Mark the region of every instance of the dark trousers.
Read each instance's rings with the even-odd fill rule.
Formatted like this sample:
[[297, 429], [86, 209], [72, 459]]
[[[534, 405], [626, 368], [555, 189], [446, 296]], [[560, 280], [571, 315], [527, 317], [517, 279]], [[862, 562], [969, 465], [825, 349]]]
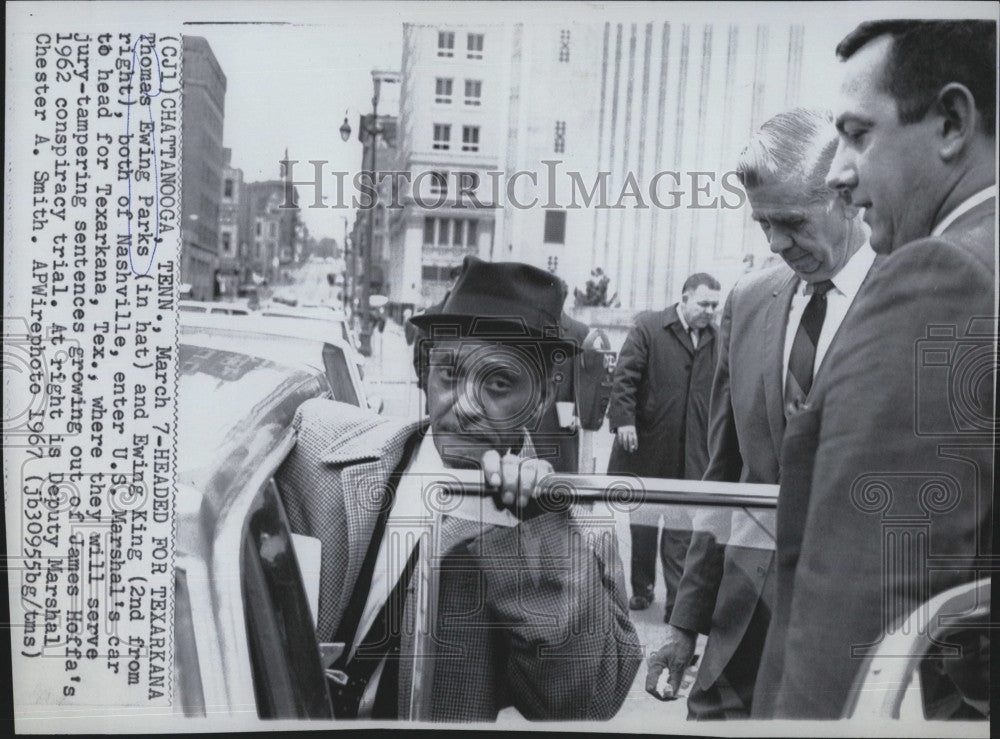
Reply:
[[711, 686], [704, 689], [696, 679], [688, 698], [688, 720], [750, 719], [754, 689], [771, 614], [770, 609], [761, 598], [757, 604], [742, 640], [722, 673]]
[[667, 594], [664, 620], [669, 620], [676, 597], [678, 585], [684, 570], [684, 564], [691, 537], [691, 531], [665, 528], [660, 531], [658, 526], [637, 525], [633, 524], [630, 527], [632, 545], [631, 558], [631, 581], [633, 595], [652, 595], [655, 585], [657, 543], [659, 538], [659, 550], [666, 586]]

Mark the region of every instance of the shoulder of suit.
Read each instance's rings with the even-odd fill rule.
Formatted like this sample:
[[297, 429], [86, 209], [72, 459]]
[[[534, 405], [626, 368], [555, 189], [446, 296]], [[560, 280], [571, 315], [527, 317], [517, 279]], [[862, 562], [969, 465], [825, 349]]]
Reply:
[[984, 277], [988, 276], [992, 283], [992, 277], [995, 273], [995, 225], [991, 219], [979, 223], [969, 228], [955, 228], [947, 230], [944, 234], [919, 239], [903, 246], [880, 259], [880, 271], [911, 268], [916, 269], [927, 264], [931, 260], [942, 260], [960, 263], [968, 262], [975, 268], [981, 269]]
[[[633, 323], [635, 327], [654, 328], [662, 326], [666, 312], [663, 310], [655, 311], [647, 310], [639, 313], [635, 316]], [[670, 311], [669, 307], [666, 311]]]
[[322, 441], [325, 449], [332, 452], [340, 451], [346, 460], [354, 456], [374, 456], [392, 440], [411, 429], [415, 425], [375, 414], [368, 410], [330, 399], [319, 398], [306, 401], [297, 410], [293, 423], [300, 440], [317, 439]]
[[770, 295], [788, 283], [788, 281], [795, 277], [795, 273], [786, 264], [782, 263], [763, 269], [752, 271], [744, 275], [737, 281], [732, 290], [733, 296], [758, 293]]

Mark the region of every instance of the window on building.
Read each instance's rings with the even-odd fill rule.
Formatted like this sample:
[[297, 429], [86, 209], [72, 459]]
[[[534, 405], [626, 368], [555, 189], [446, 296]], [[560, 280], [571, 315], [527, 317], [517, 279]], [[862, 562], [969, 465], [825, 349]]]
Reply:
[[222, 248], [223, 254], [227, 256], [231, 255], [232, 245], [231, 240], [231, 236], [232, 236], [230, 232], [224, 232], [221, 234], [222, 238]]
[[563, 29], [560, 33], [559, 62], [565, 63], [569, 62], [570, 56], [570, 29]]
[[484, 34], [467, 34], [467, 59], [483, 59], [484, 38]]
[[462, 141], [462, 151], [473, 152], [479, 151], [480, 126], [463, 126]]
[[544, 243], [552, 243], [565, 244], [566, 211], [562, 210], [545, 210], [544, 233]]
[[565, 153], [565, 141], [566, 125], [565, 121], [556, 121], [555, 125], [554, 148], [554, 153]]
[[480, 106], [482, 94], [482, 82], [479, 80], [465, 80], [464, 103], [468, 106]]
[[255, 244], [255, 259], [261, 259], [262, 255], [262, 244], [258, 240]]
[[233, 195], [234, 182], [231, 178], [227, 178], [224, 182], [224, 197], [231, 198]]
[[262, 222], [259, 220], [257, 220], [255, 226], [256, 224], [256, 236], [261, 236], [262, 234]]
[[448, 188], [447, 179], [447, 172], [436, 171], [430, 173], [430, 194], [434, 196], [447, 195]]
[[462, 172], [458, 174], [458, 182], [460, 190], [467, 192], [473, 192], [478, 189], [480, 182], [480, 178], [477, 172]]
[[476, 248], [478, 245], [478, 221], [474, 219], [467, 220], [466, 237], [466, 248]]
[[435, 102], [441, 104], [451, 104], [453, 92], [453, 80], [450, 78], [436, 78], [435, 93]]
[[558, 270], [558, 264], [559, 260], [557, 256], [549, 256], [547, 262], [549, 272], [555, 274]]
[[454, 50], [455, 36], [454, 32], [442, 32], [444, 31], [438, 33], [438, 46], [437, 55], [440, 57], [454, 57]]
[[276, 237], [277, 233], [277, 223], [273, 221], [269, 224], [269, 235], [272, 237]]
[[447, 124], [433, 124], [433, 139], [432, 148], [436, 150], [446, 150], [450, 149], [450, 136], [451, 126]]
[[479, 222], [475, 219], [425, 217], [423, 227], [423, 242], [425, 246], [434, 247], [445, 247], [451, 250], [459, 252], [467, 250], [474, 250], [478, 248]]

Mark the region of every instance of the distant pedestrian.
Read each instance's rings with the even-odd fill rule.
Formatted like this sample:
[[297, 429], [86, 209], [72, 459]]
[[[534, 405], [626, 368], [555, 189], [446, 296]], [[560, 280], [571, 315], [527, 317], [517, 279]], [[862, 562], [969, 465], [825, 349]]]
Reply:
[[[712, 322], [719, 304], [720, 283], [707, 273], [695, 273], [685, 281], [680, 302], [661, 311], [641, 314], [626, 338], [617, 363], [608, 414], [609, 428], [616, 434], [607, 472], [676, 479], [701, 479], [708, 462], [707, 437], [708, 406], [716, 360], [716, 330]], [[629, 608], [642, 611], [653, 602], [660, 511], [657, 507], [640, 508], [632, 514], [630, 530], [632, 542], [631, 573], [632, 596]], [[658, 543], [667, 589], [664, 619], [669, 620], [691, 535], [690, 527], [674, 528], [669, 518]]]

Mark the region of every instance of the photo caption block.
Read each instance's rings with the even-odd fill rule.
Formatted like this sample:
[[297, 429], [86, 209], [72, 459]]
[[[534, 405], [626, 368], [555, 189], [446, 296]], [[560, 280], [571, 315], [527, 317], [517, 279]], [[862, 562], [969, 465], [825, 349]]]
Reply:
[[180, 242], [181, 38], [153, 33], [60, 33], [55, 31], [18, 37], [14, 64], [8, 70], [8, 124], [8, 188], [12, 188], [5, 237], [4, 386], [4, 443], [9, 582], [15, 700], [19, 717], [45, 717], [70, 707], [169, 707], [171, 703], [175, 470], [176, 310]]

